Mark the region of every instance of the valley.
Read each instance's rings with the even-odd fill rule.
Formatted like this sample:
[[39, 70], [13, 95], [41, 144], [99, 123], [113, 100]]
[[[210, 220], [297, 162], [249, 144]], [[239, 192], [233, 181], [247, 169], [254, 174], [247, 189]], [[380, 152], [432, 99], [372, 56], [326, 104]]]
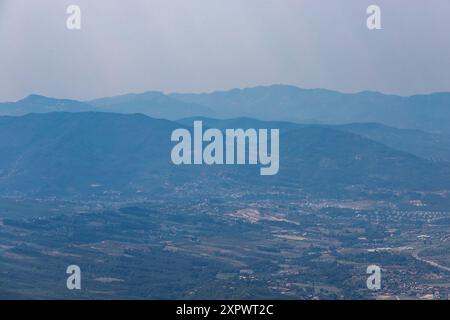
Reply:
[[[59, 112], [0, 118], [0, 203], [0, 297], [6, 299], [428, 299], [447, 298], [449, 282], [450, 171], [447, 162], [439, 162], [391, 147], [362, 135], [331, 126], [267, 122], [246, 118], [223, 120], [202, 118], [206, 128], [210, 122], [221, 131], [232, 125], [237, 128], [280, 128], [280, 170], [276, 176], [261, 176], [255, 166], [176, 166], [171, 161], [171, 133], [181, 126], [191, 133], [193, 129], [184, 121], [177, 122], [152, 118], [139, 114], [118, 114], [103, 112]], [[77, 264], [82, 269], [82, 290], [69, 291], [66, 287], [66, 267]], [[370, 291], [366, 285], [366, 267], [380, 265], [383, 279], [380, 291]], [[431, 143], [425, 147], [435, 149]]]
[[[430, 295], [444, 295], [448, 290], [450, 275], [448, 271], [428, 262], [433, 261], [448, 265], [450, 244], [448, 237], [450, 212], [438, 208], [417, 210], [404, 193], [394, 202], [371, 200], [351, 200], [300, 198], [294, 193], [285, 193], [282, 198], [275, 194], [248, 194], [210, 197], [206, 199], [183, 197], [177, 201], [171, 197], [105, 210], [43, 216], [39, 214], [30, 218], [2, 218], [0, 232], [1, 251], [0, 256], [0, 294], [3, 298], [14, 297], [40, 298], [153, 299], [253, 299], [257, 298], [314, 299], [371, 299], [393, 297], [426, 298]], [[83, 291], [71, 292], [65, 288], [65, 266], [76, 263], [83, 269]], [[365, 268], [370, 264], [380, 265], [383, 273], [382, 290], [374, 293], [365, 287]], [[442, 202], [448, 208], [449, 197], [443, 197]]]

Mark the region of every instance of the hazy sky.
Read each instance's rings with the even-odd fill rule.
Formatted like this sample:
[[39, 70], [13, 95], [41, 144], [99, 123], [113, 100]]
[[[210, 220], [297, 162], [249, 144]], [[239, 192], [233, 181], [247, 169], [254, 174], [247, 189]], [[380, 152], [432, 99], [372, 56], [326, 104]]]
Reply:
[[[0, 0], [0, 101], [16, 100], [33, 92], [50, 96], [83, 99], [133, 92], [156, 90], [167, 92], [200, 92], [278, 83], [291, 84], [307, 88], [319, 87], [348, 92], [372, 90], [405, 95], [438, 91], [450, 91], [450, 0], [442, 0], [184, 0]], [[71, 31], [66, 28], [66, 7], [71, 4], [80, 5], [82, 12], [82, 30]], [[382, 10], [382, 30], [369, 31], [366, 26], [366, 8], [371, 4], [378, 4]]]

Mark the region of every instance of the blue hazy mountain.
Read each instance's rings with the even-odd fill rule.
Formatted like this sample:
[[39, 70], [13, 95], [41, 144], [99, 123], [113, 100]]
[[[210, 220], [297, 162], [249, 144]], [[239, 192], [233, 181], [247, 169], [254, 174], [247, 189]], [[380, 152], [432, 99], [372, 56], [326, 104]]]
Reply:
[[30, 113], [64, 112], [82, 112], [93, 111], [96, 109], [87, 103], [74, 100], [66, 99], [58, 99], [32, 94], [21, 100], [14, 102], [10, 102], [0, 103], [0, 115], [24, 115]]
[[400, 128], [420, 129], [431, 132], [445, 132], [450, 133], [450, 93], [438, 93], [405, 97], [383, 94], [369, 91], [353, 94], [348, 94], [322, 89], [302, 89], [294, 86], [278, 85], [269, 86], [199, 94], [172, 94], [171, 97], [183, 101], [202, 105], [214, 110], [219, 118], [248, 117], [264, 120], [276, 120], [306, 123], [338, 124], [374, 122]]
[[3, 155], [0, 159], [0, 189], [6, 192], [15, 191], [29, 193], [64, 194], [76, 194], [94, 191], [91, 186], [106, 186], [110, 189], [119, 190], [137, 190], [142, 180], [147, 189], [159, 186], [153, 184], [159, 182], [170, 159], [170, 145], [167, 140], [173, 130], [180, 125], [164, 120], [157, 120], [139, 114], [125, 115], [99, 112], [77, 113], [59, 113], [31, 114], [20, 117], [0, 117], [0, 149]]
[[[419, 130], [411, 129], [399, 129], [375, 123], [354, 123], [343, 125], [322, 125], [320, 126], [353, 133], [383, 144], [397, 150], [410, 153], [422, 158], [435, 161], [450, 162], [450, 135], [445, 134], [431, 133]], [[222, 129], [231, 128], [241, 128], [245, 129], [252, 128], [276, 128], [284, 132], [294, 129], [304, 128], [312, 125], [301, 124], [285, 121], [265, 121], [249, 118], [220, 119], [203, 117], [192, 117], [178, 120], [178, 122], [184, 125], [191, 125], [194, 120], [201, 120], [206, 127], [210, 127]]]
[[129, 94], [84, 102], [69, 100], [55, 99], [34, 95], [13, 103], [0, 103], [0, 115], [18, 115], [58, 111], [72, 112], [87, 111], [101, 111], [130, 114], [139, 113], [158, 118], [174, 120], [198, 116], [213, 117], [222, 119], [244, 117], [270, 121], [289, 121], [298, 123], [331, 124], [366, 123], [378, 123], [396, 128], [421, 130], [429, 132], [450, 134], [450, 93], [438, 93], [405, 97], [366, 91], [354, 94], [348, 94], [322, 89], [302, 89], [294, 86], [275, 85], [269, 86], [199, 94], [167, 94], [151, 91], [138, 94]]
[[190, 102], [186, 102], [171, 98], [171, 97], [160, 92], [152, 91], [136, 94], [135, 93], [112, 97], [96, 99], [87, 102], [102, 111], [121, 113], [141, 113], [155, 118], [174, 119], [178, 119], [184, 117], [204, 115], [212, 116], [214, 113], [210, 108]]
[[180, 119], [176, 122], [187, 126], [192, 125], [193, 121], [202, 121], [203, 125], [207, 127], [221, 129], [221, 130], [229, 128], [240, 128], [244, 129], [253, 128], [257, 129], [270, 128], [280, 129], [282, 132], [287, 131], [293, 129], [299, 129], [308, 125], [285, 121], [268, 121], [260, 120], [248, 117], [242, 117], [226, 119], [222, 119], [207, 117], [189, 117], [187, 118]]
[[445, 134], [431, 133], [420, 130], [412, 129], [400, 129], [387, 126], [376, 123], [354, 123], [350, 124], [337, 126], [333, 126], [334, 129], [345, 130], [343, 131], [351, 132], [384, 144], [392, 148], [403, 151], [412, 153], [420, 157], [433, 160], [434, 161], [450, 161], [450, 134]]
[[171, 132], [182, 125], [171, 121], [154, 119], [143, 115], [129, 115], [87, 112], [83, 113], [56, 113], [34, 114], [18, 117], [0, 117], [0, 189], [3, 194], [20, 194], [46, 196], [58, 195], [65, 196], [83, 196], [113, 192], [127, 195], [141, 193], [156, 197], [182, 186], [190, 185], [189, 190], [199, 195], [209, 192], [236, 192], [240, 190], [265, 190], [270, 187], [282, 186], [336, 195], [356, 186], [364, 189], [438, 190], [450, 187], [450, 172], [448, 166], [425, 160], [408, 153], [395, 150], [382, 144], [352, 133], [321, 126], [309, 126], [283, 131], [280, 140], [280, 173], [272, 177], [259, 176], [259, 168], [252, 166], [176, 166], [171, 163], [170, 152], [174, 144], [170, 140]]

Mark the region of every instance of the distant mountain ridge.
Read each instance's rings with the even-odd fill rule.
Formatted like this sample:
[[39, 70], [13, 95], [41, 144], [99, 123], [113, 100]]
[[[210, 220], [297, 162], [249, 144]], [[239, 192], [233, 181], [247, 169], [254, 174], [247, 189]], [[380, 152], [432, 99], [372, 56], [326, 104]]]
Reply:
[[160, 120], [137, 114], [129, 115], [102, 112], [58, 113], [32, 114], [19, 117], [0, 117], [0, 191], [4, 195], [62, 196], [117, 195], [123, 194], [132, 195], [144, 194], [155, 198], [182, 188], [181, 197], [186, 191], [198, 196], [210, 192], [218, 194], [251, 190], [257, 191], [272, 188], [286, 187], [312, 192], [318, 192], [333, 196], [344, 195], [355, 188], [373, 190], [383, 189], [406, 190], [438, 190], [450, 188], [450, 167], [422, 159], [408, 153], [398, 151], [353, 133], [317, 125], [286, 129], [280, 136], [280, 170], [278, 175], [270, 177], [259, 176], [259, 167], [253, 166], [226, 165], [208, 166], [175, 166], [169, 158], [173, 144], [169, 139], [174, 129], [189, 126], [167, 120]]
[[156, 118], [160, 118], [174, 120], [185, 117], [203, 115], [215, 115], [214, 111], [207, 107], [193, 103], [181, 101], [157, 91], [150, 91], [137, 94], [136, 93], [92, 100], [86, 103], [98, 108], [99, 111], [113, 112], [118, 113], [141, 113]]
[[301, 124], [285, 121], [265, 121], [249, 118], [245, 118], [219, 119], [203, 117], [193, 117], [178, 120], [178, 122], [184, 125], [189, 125], [196, 120], [201, 120], [206, 127], [210, 127], [222, 129], [231, 128], [241, 128], [245, 129], [252, 128], [276, 128], [284, 132], [295, 129], [304, 128], [310, 126], [320, 126], [337, 130], [349, 132], [383, 144], [394, 149], [410, 153], [422, 158], [440, 162], [450, 162], [450, 135], [430, 133], [424, 131], [412, 129], [400, 129], [391, 127], [376, 123], [353, 123], [342, 125], [315, 125]]
[[82, 102], [74, 100], [47, 98], [42, 96], [32, 95], [16, 102], [0, 103], [0, 115], [23, 115], [29, 113], [98, 111], [130, 114], [139, 113], [152, 117], [172, 120], [200, 116], [222, 119], [245, 117], [269, 121], [287, 121], [299, 123], [340, 125], [352, 123], [378, 123], [392, 127], [404, 129], [416, 129], [434, 133], [450, 134], [450, 93], [437, 93], [405, 97], [368, 91], [352, 94], [322, 89], [306, 89], [285, 85], [274, 85], [197, 94], [181, 93], [166, 94], [156, 91], [151, 91], [135, 94], [128, 94]]
[[272, 121], [288, 121], [306, 123], [338, 124], [375, 122], [398, 128], [419, 129], [431, 132], [441, 132], [450, 133], [450, 93], [437, 93], [426, 95], [418, 95], [406, 97], [390, 95], [367, 91], [354, 94], [349, 94], [323, 89], [303, 89], [293, 86], [277, 85], [262, 87], [258, 87], [200, 94], [171, 94], [170, 96], [182, 101], [203, 105], [212, 109], [217, 113], [219, 118], [248, 117]]
[[65, 99], [56, 99], [34, 94], [33, 94], [15, 102], [10, 102], [0, 103], [0, 115], [7, 115], [18, 116], [33, 113], [62, 112], [80, 112], [95, 111], [96, 109], [92, 106], [86, 103], [75, 100]]

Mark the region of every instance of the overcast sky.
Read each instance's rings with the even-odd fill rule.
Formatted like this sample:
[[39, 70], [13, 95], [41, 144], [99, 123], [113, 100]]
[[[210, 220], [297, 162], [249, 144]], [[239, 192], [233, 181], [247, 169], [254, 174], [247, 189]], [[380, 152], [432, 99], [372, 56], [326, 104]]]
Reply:
[[[16, 100], [32, 93], [79, 99], [87, 99], [124, 93], [157, 90], [168, 92], [203, 92], [278, 83], [291, 84], [306, 88], [325, 88], [348, 92], [370, 90], [406, 95], [439, 91], [450, 91], [450, 1], [444, 0], [253, 0], [0, 0], [0, 101]], [[82, 30], [71, 31], [66, 28], [66, 7], [71, 4], [80, 5], [82, 12]], [[369, 31], [366, 26], [366, 8], [371, 4], [378, 4], [382, 10], [382, 30]]]

